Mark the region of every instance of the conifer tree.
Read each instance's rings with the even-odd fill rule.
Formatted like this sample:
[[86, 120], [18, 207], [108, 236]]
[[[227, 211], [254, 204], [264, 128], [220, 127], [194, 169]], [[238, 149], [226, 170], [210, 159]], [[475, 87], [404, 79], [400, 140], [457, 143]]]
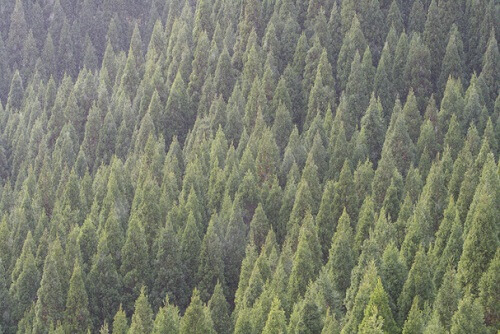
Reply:
[[309, 211], [305, 217], [301, 227], [298, 239], [297, 249], [294, 255], [293, 261], [288, 284], [288, 300], [293, 301], [305, 294], [308, 283], [317, 275], [319, 270], [321, 261], [321, 251], [318, 244], [317, 228], [312, 216]]
[[130, 327], [127, 333], [143, 333], [147, 334], [152, 332], [153, 326], [153, 313], [149, 304], [148, 297], [145, 292], [145, 287], [141, 287], [141, 291], [139, 296], [135, 302], [134, 312], [132, 318]]
[[393, 317], [392, 312], [389, 306], [389, 302], [388, 297], [382, 285], [380, 278], [379, 278], [375, 287], [370, 296], [370, 299], [365, 309], [364, 314], [364, 318], [359, 327], [361, 332], [365, 329], [371, 318], [375, 315], [382, 319], [382, 328], [384, 332], [389, 333], [398, 333], [399, 330]]
[[495, 95], [498, 90], [498, 79], [499, 75], [498, 66], [500, 56], [496, 37], [493, 29], [492, 28], [490, 35], [487, 48], [484, 54], [483, 59], [482, 69], [480, 79], [484, 84], [485, 89], [484, 93], [485, 102], [489, 109], [492, 109], [493, 102], [495, 99]]
[[[9, 56], [9, 61], [11, 66], [20, 61], [21, 58], [23, 45], [28, 33], [28, 28], [27, 23], [25, 17], [25, 12], [22, 0], [17, 0], [14, 7], [10, 17], [10, 24], [8, 36], [7, 41], [7, 48]], [[17, 65], [21, 65], [20, 63]]]
[[[28, 233], [23, 245], [22, 251], [16, 262], [11, 274], [12, 283], [10, 284], [9, 293], [11, 299], [13, 303], [11, 310], [11, 316], [14, 321], [17, 321], [22, 318], [25, 313], [36, 298], [40, 282], [40, 274], [35, 261], [34, 252], [34, 246], [31, 232]], [[5, 268], [5, 275], [9, 269]], [[3, 264], [3, 257], [2, 259], [2, 266]]]
[[[408, 90], [408, 85], [404, 75], [409, 51], [409, 44], [408, 37], [404, 31], [399, 38], [395, 51], [392, 70], [393, 76], [394, 86], [399, 97], [402, 98], [406, 97]], [[419, 0], [416, 0], [415, 3], [419, 2]]]
[[442, 93], [443, 92], [447, 81], [450, 76], [459, 79], [463, 82], [464, 76], [463, 67], [464, 69], [464, 61], [463, 57], [464, 53], [462, 40], [460, 34], [456, 25], [454, 25], [450, 31], [449, 36], [448, 42], [442, 65], [441, 71], [438, 82], [438, 87]]
[[147, 245], [143, 226], [137, 217], [132, 217], [129, 222], [126, 239], [121, 252], [122, 258], [122, 263], [120, 269], [121, 274], [123, 278], [123, 297], [122, 297], [124, 308], [126, 312], [132, 312], [133, 304], [139, 295], [141, 286], [143, 284], [149, 283], [149, 279], [147, 267], [149, 262]]
[[208, 301], [218, 281], [223, 283], [220, 284], [224, 284], [224, 263], [222, 259], [222, 248], [220, 238], [216, 230], [216, 222], [218, 218], [216, 216], [212, 216], [207, 231], [203, 240], [199, 254], [199, 264], [197, 276], [200, 297], [204, 300]]
[[423, 109], [426, 105], [430, 96], [430, 92], [432, 91], [432, 83], [435, 82], [432, 77], [432, 65], [439, 62], [437, 61], [432, 61], [439, 58], [433, 58], [429, 50], [429, 46], [425, 45], [421, 39], [419, 34], [414, 34], [412, 37], [409, 48], [407, 62], [404, 71], [404, 77], [408, 88], [412, 88], [417, 99], [419, 109]]
[[364, 115], [361, 120], [361, 130], [363, 131], [367, 139], [368, 137], [368, 148], [370, 159], [374, 164], [379, 160], [382, 148], [384, 137], [384, 130], [383, 111], [382, 106], [380, 100], [376, 100], [375, 96], [372, 94], [368, 107]]
[[175, 306], [169, 303], [168, 298], [165, 301], [165, 305], [161, 307], [156, 315], [155, 319], [152, 333], [157, 334], [171, 334], [179, 332], [181, 318], [179, 313], [179, 309]]
[[184, 264], [181, 260], [181, 252], [179, 243], [171, 221], [167, 219], [167, 224], [159, 233], [157, 244], [157, 252], [155, 262], [155, 267], [157, 268], [152, 291], [153, 305], [155, 308], [160, 306], [166, 295], [177, 305], [185, 305], [187, 301], [185, 281], [183, 275]]
[[[360, 23], [357, 16], [354, 13], [354, 17], [349, 18], [345, 22], [350, 25], [349, 31], [342, 29], [347, 32], [342, 43], [342, 46], [339, 53], [337, 65], [337, 72], [339, 83], [340, 90], [345, 90], [351, 70], [351, 63], [353, 62], [356, 52], [362, 53], [366, 47], [366, 42], [365, 37], [360, 27]], [[349, 14], [343, 14], [345, 8], [343, 3], [341, 13], [342, 18]], [[353, 1], [349, 1], [346, 3], [353, 3]], [[344, 24], [342, 24], [343, 28]]]
[[415, 333], [422, 333], [424, 329], [425, 323], [425, 315], [419, 305], [420, 300], [418, 295], [414, 297], [407, 319], [405, 320], [402, 333], [406, 334]]
[[318, 227], [318, 236], [322, 247], [323, 257], [323, 263], [327, 260], [332, 238], [336, 225], [335, 219], [333, 215], [334, 211], [333, 203], [334, 193], [334, 185], [333, 181], [328, 181], [324, 188], [323, 194], [316, 219]]
[[408, 274], [408, 277], [404, 284], [398, 300], [399, 318], [402, 322], [406, 317], [411, 315], [410, 309], [413, 308], [410, 301], [414, 302], [415, 304], [414, 297], [419, 295], [419, 303], [416, 307], [418, 308], [422, 306], [425, 301], [432, 301], [434, 296], [434, 286], [431, 274], [431, 264], [428, 256], [425, 252], [424, 248], [421, 246], [417, 252], [412, 266]]
[[463, 248], [463, 252], [458, 265], [458, 274], [459, 280], [462, 286], [471, 286], [475, 292], [480, 279], [481, 273], [485, 272], [490, 261], [494, 256], [495, 251], [498, 246], [498, 237], [495, 231], [495, 217], [498, 217], [497, 209], [499, 184], [498, 175], [495, 171], [497, 169], [494, 165], [493, 156], [489, 154], [483, 168], [481, 179], [475, 194], [473, 203], [468, 214], [467, 220], [471, 219], [471, 223], [469, 229], [465, 235]]
[[479, 284], [479, 300], [484, 310], [485, 315], [484, 317], [486, 325], [490, 326], [495, 329], [498, 329], [499, 325], [498, 309], [498, 299], [494, 296], [498, 295], [498, 269], [500, 261], [500, 253], [498, 249], [497, 250], [495, 256], [491, 261], [488, 269], [483, 275]]
[[281, 308], [280, 300], [276, 296], [273, 300], [271, 308], [264, 328], [262, 333], [265, 334], [277, 333], [282, 334], [287, 334], [286, 326], [286, 322], [285, 313]]
[[204, 306], [201, 300], [197, 289], [194, 289], [190, 304], [181, 320], [179, 333], [183, 334], [192, 333], [200, 334], [205, 333], [215, 333], [209, 311], [206, 306]]
[[201, 241], [199, 236], [199, 232], [197, 228], [195, 218], [192, 212], [188, 216], [186, 225], [182, 234], [180, 245], [181, 251], [181, 259], [186, 269], [185, 274], [186, 284], [188, 289], [192, 289], [195, 285], [196, 281], [195, 277], [197, 273], [199, 264], [199, 254], [201, 247]]
[[394, 243], [390, 243], [384, 251], [380, 268], [380, 274], [384, 287], [387, 292], [389, 300], [389, 304], [395, 315], [397, 310], [397, 300], [403, 288], [403, 285], [406, 280], [408, 272], [406, 265], [403, 259]]
[[0, 261], [0, 300], [2, 300], [2, 306], [0, 307], [1, 321], [2, 325], [0, 325], [0, 331], [6, 331], [10, 325], [11, 321], [10, 317], [11, 317], [12, 308], [14, 307], [14, 303], [12, 303], [12, 300], [9, 295], [7, 283], [7, 277], [5, 268], [3, 262]]
[[455, 334], [467, 333], [471, 331], [480, 334], [488, 332], [484, 323], [484, 313], [483, 309], [478, 300], [474, 300], [474, 298], [471, 294], [467, 292], [458, 305], [458, 309], [453, 316], [451, 320], [451, 326], [450, 333]]
[[212, 319], [216, 333], [230, 333], [231, 325], [229, 315], [229, 306], [223, 293], [222, 285], [218, 282], [215, 287], [211, 298], [208, 303]]
[[22, 106], [24, 95], [24, 91], [22, 79], [18, 70], [14, 74], [10, 83], [10, 89], [8, 95], [7, 103], [6, 105], [6, 109], [11, 109], [12, 111], [19, 110]]
[[[375, 287], [378, 279], [377, 270], [374, 261], [370, 261], [363, 269], [363, 273], [360, 274], [359, 280], [360, 280], [358, 288], [355, 294], [353, 302], [348, 304], [348, 301], [346, 297], [347, 310], [345, 324], [342, 329], [341, 333], [356, 333], [361, 322], [364, 316], [364, 311], [369, 301], [371, 293]], [[355, 277], [354, 274], [351, 276]]]
[[436, 313], [440, 323], [444, 328], [448, 330], [451, 325], [451, 320], [453, 315], [458, 307], [458, 303], [460, 299], [460, 292], [456, 278], [456, 273], [453, 268], [447, 270], [444, 276], [443, 281], [435, 299], [433, 307], [435, 313]]
[[340, 327], [339, 323], [336, 318], [334, 313], [331, 313], [329, 308], [328, 307], [324, 322], [324, 325], [321, 334], [339, 334], [340, 332]]
[[120, 278], [118, 274], [107, 244], [107, 236], [105, 232], [101, 235], [97, 248], [97, 250], [92, 262], [92, 266], [87, 278], [89, 299], [89, 305], [94, 329], [98, 327], [103, 320], [111, 321], [119, 304], [121, 287], [120, 286]]
[[122, 308], [121, 303], [120, 306], [113, 319], [112, 327], [113, 329], [112, 333], [115, 334], [126, 334], [128, 331], [129, 326], [128, 325], [126, 315]]
[[65, 312], [65, 327], [67, 331], [74, 333], [85, 333], [89, 327], [90, 323], [89, 320], [88, 299], [84, 283], [84, 277], [78, 259], [75, 263], [73, 273], [70, 282]]
[[353, 244], [354, 242], [350, 218], [345, 209], [344, 210], [338, 222], [336, 232], [333, 237], [329, 257], [329, 261], [327, 265], [332, 275], [332, 280], [337, 291], [342, 295], [344, 295], [350, 283], [350, 274], [355, 262], [355, 256], [353, 250]]

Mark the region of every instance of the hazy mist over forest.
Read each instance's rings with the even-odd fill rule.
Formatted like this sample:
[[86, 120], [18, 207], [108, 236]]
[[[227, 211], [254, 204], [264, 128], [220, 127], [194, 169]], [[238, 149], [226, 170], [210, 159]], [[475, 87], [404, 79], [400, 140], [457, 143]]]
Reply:
[[96, 333], [109, 334], [500, 334], [500, 56], [499, 52], [500, 4], [498, 0], [0, 0], [0, 334]]

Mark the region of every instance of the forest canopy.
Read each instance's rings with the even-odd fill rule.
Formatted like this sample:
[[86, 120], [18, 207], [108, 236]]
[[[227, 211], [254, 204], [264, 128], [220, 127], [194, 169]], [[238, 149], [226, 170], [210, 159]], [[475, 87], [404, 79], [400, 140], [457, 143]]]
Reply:
[[108, 334], [254, 334], [355, 334], [494, 334], [500, 330], [500, 106], [499, 1], [493, 0], [0, 0], [0, 334], [93, 333]]

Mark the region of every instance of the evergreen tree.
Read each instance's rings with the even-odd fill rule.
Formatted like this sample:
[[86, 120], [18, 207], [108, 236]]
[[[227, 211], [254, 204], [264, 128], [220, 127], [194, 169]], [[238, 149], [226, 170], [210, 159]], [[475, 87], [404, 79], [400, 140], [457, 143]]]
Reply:
[[75, 263], [73, 273], [70, 282], [66, 304], [65, 317], [65, 327], [67, 331], [75, 333], [85, 333], [89, 327], [90, 323], [90, 316], [88, 308], [88, 297], [85, 289], [83, 273], [78, 260]]
[[2, 306], [0, 309], [2, 324], [0, 327], [0, 331], [3, 332], [7, 330], [11, 322], [11, 311], [14, 304], [9, 296], [6, 276], [6, 272], [3, 264], [0, 260], [0, 300], [2, 300]]
[[353, 1], [347, 1], [345, 7], [342, 3], [341, 15], [342, 19], [342, 27], [350, 25], [349, 31], [343, 28], [346, 33], [345, 37], [342, 43], [342, 46], [339, 53], [337, 65], [337, 72], [340, 90], [345, 90], [351, 70], [351, 64], [357, 51], [360, 55], [366, 47], [366, 42], [365, 37], [361, 29], [359, 19], [354, 13], [354, 17], [347, 18], [344, 22], [344, 18], [350, 14], [344, 13], [346, 11], [347, 3], [353, 3]]
[[416, 306], [417, 309], [422, 307], [423, 303], [427, 301], [431, 302], [434, 297], [434, 286], [431, 274], [431, 264], [428, 256], [425, 252], [424, 248], [421, 246], [417, 252], [412, 266], [408, 274], [408, 277], [404, 284], [400, 295], [398, 301], [399, 317], [400, 321], [404, 320], [408, 314], [408, 319], [410, 319], [412, 306], [410, 300], [415, 304], [414, 297], [419, 296], [419, 302]]
[[363, 321], [361, 323], [359, 328], [360, 332], [367, 331], [368, 324], [370, 323], [370, 319], [374, 316], [382, 320], [382, 326], [383, 332], [390, 333], [398, 333], [399, 330], [393, 317], [392, 312], [389, 306], [389, 302], [388, 297], [382, 285], [380, 277], [377, 284], [371, 294], [370, 299], [365, 309]]
[[94, 256], [91, 269], [88, 275], [87, 279], [89, 299], [89, 305], [94, 328], [98, 328], [99, 324], [104, 320], [110, 322], [114, 315], [115, 311], [119, 304], [121, 287], [120, 286], [120, 278], [118, 274], [112, 257], [109, 250], [107, 242], [107, 236], [105, 232], [101, 236], [97, 248], [97, 252]]
[[463, 252], [458, 265], [458, 274], [459, 280], [462, 286], [471, 286], [475, 292], [480, 279], [481, 273], [485, 272], [490, 261], [494, 256], [499, 241], [495, 226], [496, 217], [498, 217], [497, 209], [499, 184], [498, 175], [495, 171], [497, 169], [494, 165], [493, 157], [490, 153], [487, 158], [481, 177], [480, 184], [477, 189], [467, 219], [471, 216], [471, 222], [469, 230], [465, 234]]
[[181, 251], [181, 259], [186, 268], [185, 275], [186, 284], [188, 289], [192, 289], [196, 285], [196, 281], [195, 277], [198, 271], [199, 261], [199, 255], [201, 247], [201, 242], [197, 228], [195, 218], [192, 212], [188, 216], [186, 225], [182, 234], [180, 245]]
[[65, 288], [66, 280], [65, 265], [61, 256], [62, 251], [59, 239], [57, 239], [51, 243], [48, 254], [45, 260], [42, 278], [37, 294], [37, 298], [35, 309], [35, 315], [33, 327], [33, 331], [37, 333], [44, 333], [49, 329], [50, 325], [59, 322], [63, 320], [65, 304], [64, 302], [66, 294]]
[[[405, 78], [405, 70], [407, 62], [409, 50], [409, 44], [408, 37], [404, 31], [399, 38], [395, 51], [393, 65], [392, 69], [394, 85], [397, 94], [402, 98], [406, 97], [408, 90], [408, 86], [407, 82]], [[416, 0], [415, 3], [419, 2], [421, 0]]]
[[201, 300], [197, 289], [194, 289], [190, 304], [181, 320], [179, 333], [183, 334], [186, 333], [194, 333], [198, 334], [207, 333], [214, 333], [213, 323], [210, 317], [210, 314], [206, 306], [204, 306]]
[[484, 318], [486, 325], [490, 326], [495, 329], [498, 329], [499, 325], [498, 306], [498, 299], [494, 296], [498, 296], [498, 283], [497, 285], [498, 277], [498, 268], [499, 264], [500, 254], [499, 250], [497, 249], [495, 256], [491, 261], [488, 269], [483, 275], [479, 284], [479, 300], [484, 310], [485, 316]]
[[147, 295], [145, 293], [145, 288], [142, 286], [141, 291], [139, 296], [135, 302], [134, 312], [132, 318], [130, 327], [127, 333], [146, 333], [144, 334], [152, 333], [153, 327], [153, 313], [149, 304]]
[[374, 95], [371, 95], [370, 103], [364, 115], [361, 120], [361, 131], [364, 131], [364, 134], [368, 140], [368, 149], [371, 162], [375, 163], [379, 160], [382, 148], [384, 137], [384, 131], [385, 133], [383, 117], [384, 116], [383, 111], [382, 105], [380, 100], [376, 100]]
[[222, 286], [218, 281], [215, 287], [211, 298], [208, 303], [212, 319], [216, 333], [230, 333], [231, 325], [229, 315], [229, 306], [223, 293]]
[[136, 300], [140, 293], [140, 286], [149, 282], [148, 270], [147, 269], [149, 261], [148, 256], [148, 252], [144, 230], [142, 224], [137, 217], [132, 217], [129, 222], [126, 239], [121, 252], [122, 258], [122, 263], [120, 269], [121, 274], [123, 278], [123, 295], [122, 299], [124, 308], [127, 313], [132, 311], [134, 301]]
[[151, 333], [158, 334], [171, 334], [179, 332], [181, 318], [177, 307], [169, 303], [168, 298], [165, 301], [165, 306], [161, 307], [156, 315], [154, 323], [153, 332]]
[[199, 254], [199, 264], [197, 277], [199, 290], [200, 290], [199, 294], [201, 298], [208, 301], [218, 281], [223, 283], [220, 284], [224, 284], [224, 263], [222, 259], [222, 248], [220, 238], [216, 230], [216, 223], [217, 217], [213, 216], [209, 224], [207, 231], [203, 240]]
[[488, 332], [484, 323], [484, 312], [482, 307], [478, 301], [474, 299], [470, 293], [466, 293], [458, 305], [458, 309], [453, 316], [451, 320], [451, 326], [450, 333], [456, 334], [463, 333], [467, 333], [472, 331], [479, 334]]
[[418, 295], [414, 297], [407, 319], [405, 320], [402, 333], [406, 334], [415, 333], [423, 333], [425, 324], [425, 315], [419, 305], [420, 300]]
[[[16, 262], [11, 274], [11, 282], [9, 290], [9, 294], [13, 304], [11, 310], [11, 316], [14, 321], [17, 321], [22, 318], [25, 313], [36, 298], [40, 282], [40, 274], [34, 255], [34, 246], [31, 232], [28, 232], [23, 245], [22, 251]], [[7, 274], [9, 269], [5, 268], [5, 274]], [[3, 265], [3, 257], [2, 259], [2, 267]]]
[[273, 333], [286, 334], [287, 332], [286, 327], [286, 323], [285, 312], [281, 308], [280, 300], [276, 296], [273, 300], [271, 308], [264, 328], [262, 333], [267, 334]]
[[460, 299], [460, 291], [456, 279], [456, 274], [454, 269], [450, 268], [446, 273], [443, 280], [442, 284], [437, 294], [433, 307], [439, 321], [445, 329], [449, 329], [451, 324], [451, 320], [453, 315], [458, 307], [458, 303]]
[[423, 109], [426, 105], [430, 96], [430, 92], [432, 91], [432, 83], [435, 82], [432, 77], [432, 73], [437, 73], [432, 70], [433, 66], [432, 65], [436, 63], [440, 64], [433, 54], [430, 53], [430, 47], [425, 44], [421, 39], [419, 34], [414, 34], [412, 37], [409, 48], [407, 61], [404, 71], [404, 77], [408, 88], [412, 88], [417, 99], [419, 109]]
[[292, 301], [304, 295], [308, 284], [317, 274], [319, 270], [321, 261], [321, 251], [318, 244], [317, 228], [312, 215], [308, 212], [305, 217], [301, 227], [298, 239], [297, 249], [294, 255], [293, 261], [288, 284], [288, 300]]
[[157, 253], [155, 261], [155, 267], [157, 268], [152, 291], [153, 305], [155, 308], [160, 306], [166, 295], [177, 305], [185, 305], [187, 301], [185, 281], [183, 275], [184, 264], [181, 259], [182, 254], [178, 240], [172, 224], [171, 220], [167, 220], [167, 225], [159, 233], [157, 244]]
[[126, 315], [122, 308], [121, 303], [120, 306], [113, 319], [112, 327], [113, 329], [112, 333], [115, 334], [126, 334], [128, 331], [128, 325]]
[[483, 57], [483, 64], [480, 79], [483, 83], [485, 88], [484, 92], [484, 96], [485, 102], [489, 109], [492, 109], [493, 102], [496, 98], [495, 99], [495, 95], [498, 90], [498, 76], [499, 78], [498, 64], [500, 57], [497, 41], [495, 34], [492, 28], [488, 43], [488, 45]]
[[448, 42], [442, 65], [441, 71], [438, 82], [438, 87], [442, 93], [443, 92], [447, 81], [450, 76], [459, 79], [463, 82], [464, 77], [464, 73], [463, 68], [465, 67], [464, 62], [463, 56], [464, 54], [463, 45], [460, 34], [455, 24], [451, 30], [449, 36]]
[[335, 317], [335, 314], [331, 314], [330, 309], [327, 309], [327, 313], [325, 317], [324, 324], [321, 334], [339, 334], [340, 332], [340, 326], [338, 322]]
[[329, 257], [329, 261], [327, 265], [332, 275], [332, 280], [337, 291], [343, 296], [348, 287], [350, 282], [350, 274], [355, 262], [355, 256], [353, 250], [353, 236], [350, 218], [345, 209], [344, 209], [343, 213], [338, 222], [336, 232], [333, 237]]
[[20, 61], [22, 58], [22, 50], [24, 42], [28, 34], [28, 28], [27, 23], [25, 17], [25, 12], [22, 0], [16, 0], [15, 5], [11, 13], [10, 20], [10, 24], [8, 36], [7, 41], [7, 48], [9, 57], [9, 61], [12, 67], [16, 62], [20, 63], [16, 65], [21, 65]]

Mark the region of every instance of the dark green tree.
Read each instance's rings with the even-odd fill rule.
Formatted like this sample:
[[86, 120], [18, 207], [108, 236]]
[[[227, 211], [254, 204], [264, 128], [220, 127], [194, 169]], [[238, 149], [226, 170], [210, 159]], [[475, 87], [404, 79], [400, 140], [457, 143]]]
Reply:
[[223, 293], [222, 285], [219, 283], [217, 283], [214, 289], [214, 291], [208, 303], [208, 305], [216, 333], [220, 333], [221, 334], [226, 333], [230, 333], [231, 328], [231, 324], [229, 314], [229, 306]]
[[208, 301], [218, 281], [223, 283], [220, 284], [225, 284], [224, 275], [224, 263], [222, 259], [222, 247], [220, 238], [218, 234], [216, 225], [217, 223], [218, 217], [214, 215], [211, 219], [199, 252], [199, 265], [197, 275], [198, 285], [200, 293], [199, 292], [201, 298]]
[[336, 232], [333, 237], [327, 266], [331, 273], [334, 286], [337, 291], [342, 295], [344, 295], [350, 283], [351, 271], [355, 263], [355, 255], [353, 249], [354, 240], [353, 235], [350, 218], [345, 209], [344, 209], [343, 213], [338, 222]]
[[499, 269], [500, 259], [500, 251], [497, 249], [495, 256], [491, 261], [488, 269], [483, 275], [479, 284], [479, 300], [484, 310], [484, 317], [486, 325], [490, 326], [494, 329], [498, 329], [499, 325], [499, 321], [498, 306], [499, 302], [497, 298], [499, 286], [498, 281], [499, 278], [497, 274]]
[[121, 255], [122, 259], [121, 264], [120, 271], [123, 278], [123, 295], [122, 300], [125, 311], [130, 314], [133, 308], [133, 304], [139, 295], [142, 285], [149, 283], [149, 271], [147, 270], [149, 262], [148, 251], [144, 229], [142, 224], [138, 217], [132, 216], [129, 222], [125, 242], [121, 251]]

